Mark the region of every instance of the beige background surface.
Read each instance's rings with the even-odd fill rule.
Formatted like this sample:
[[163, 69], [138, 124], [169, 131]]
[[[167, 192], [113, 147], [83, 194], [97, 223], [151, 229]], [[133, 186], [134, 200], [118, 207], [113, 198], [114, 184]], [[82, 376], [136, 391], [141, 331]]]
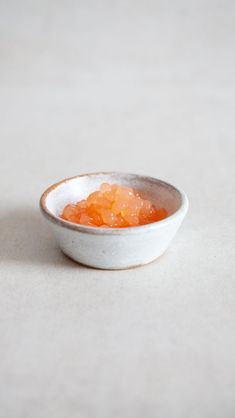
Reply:
[[[63, 0], [11, 1], [0, 0], [0, 188], [1, 192], [0, 215], [0, 418], [233, 418], [235, 414], [235, 304], [234, 259], [234, 167], [235, 155], [234, 136], [235, 56], [235, 4], [232, 0], [122, 1], [67, 1]], [[48, 185], [65, 177], [97, 170], [115, 170], [142, 173], [162, 178], [184, 189], [190, 198], [190, 212], [171, 248], [159, 261], [144, 268], [121, 272], [104, 272], [82, 268], [64, 257], [57, 248], [38, 210], [38, 197]]]

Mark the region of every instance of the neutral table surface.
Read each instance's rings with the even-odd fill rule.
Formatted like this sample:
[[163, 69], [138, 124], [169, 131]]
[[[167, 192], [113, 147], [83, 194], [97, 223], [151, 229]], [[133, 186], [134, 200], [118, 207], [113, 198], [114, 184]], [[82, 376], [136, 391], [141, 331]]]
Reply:
[[[235, 265], [234, 261], [235, 179], [235, 2], [227, 0], [140, 0], [116, 1], [64, 0], [8, 1], [0, 0], [0, 7], [0, 259], [0, 418], [235, 418]], [[98, 170], [106, 171], [113, 170], [151, 175], [168, 181], [185, 190], [190, 200], [190, 212], [167, 253], [156, 262], [143, 268], [120, 272], [98, 271], [78, 266], [60, 253], [38, 209], [38, 200], [45, 187], [65, 177]]]

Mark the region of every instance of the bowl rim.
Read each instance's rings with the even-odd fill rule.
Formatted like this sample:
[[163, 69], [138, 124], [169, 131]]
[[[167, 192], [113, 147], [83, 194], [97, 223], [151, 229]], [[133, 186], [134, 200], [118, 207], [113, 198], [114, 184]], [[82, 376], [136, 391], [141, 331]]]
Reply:
[[[187, 212], [189, 204], [187, 196], [183, 190], [178, 188], [167, 182], [157, 178], [149, 176], [138, 174], [114, 171], [109, 171], [105, 172], [94, 172], [82, 174], [62, 179], [62, 180], [53, 184], [46, 189], [40, 197], [39, 206], [44, 216], [50, 221], [65, 228], [83, 233], [99, 235], [128, 235], [130, 234], [151, 231], [166, 226], [180, 216], [184, 217]], [[179, 208], [172, 214], [162, 220], [143, 225], [121, 228], [105, 228], [81, 225], [63, 219], [55, 215], [47, 208], [46, 201], [49, 194], [62, 184], [81, 177], [104, 175], [129, 175], [160, 183], [174, 190], [179, 194], [181, 201]]]

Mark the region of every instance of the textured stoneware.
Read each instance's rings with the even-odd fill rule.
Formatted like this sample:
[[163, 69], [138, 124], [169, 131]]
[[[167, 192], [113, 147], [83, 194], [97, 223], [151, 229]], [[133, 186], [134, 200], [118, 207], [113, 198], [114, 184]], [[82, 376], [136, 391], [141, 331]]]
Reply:
[[[188, 206], [188, 200], [184, 192], [177, 189], [173, 186], [158, 179], [133, 174], [117, 173], [92, 173], [66, 179], [52, 186], [44, 192], [40, 200], [40, 205], [42, 212], [50, 226], [61, 249], [64, 253], [74, 260], [88, 266], [101, 269], [125, 269], [149, 263], [163, 254], [171, 242], [187, 212]], [[141, 196], [152, 201], [158, 207], [165, 207], [170, 215], [164, 220], [146, 225], [134, 227], [110, 229], [90, 227], [74, 224], [58, 217], [66, 204], [73, 203], [86, 198], [89, 194], [97, 190], [103, 182], [114, 183], [131, 187], [140, 191]]]

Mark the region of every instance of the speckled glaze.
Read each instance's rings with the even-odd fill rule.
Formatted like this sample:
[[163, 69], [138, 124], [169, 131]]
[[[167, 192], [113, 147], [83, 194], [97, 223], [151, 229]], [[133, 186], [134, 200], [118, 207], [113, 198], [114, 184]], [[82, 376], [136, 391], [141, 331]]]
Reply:
[[[40, 200], [40, 205], [42, 212], [50, 226], [61, 249], [65, 254], [77, 262], [94, 268], [105, 269], [125, 269], [149, 263], [162, 255], [166, 250], [181, 224], [188, 210], [188, 199], [184, 192], [167, 183], [157, 179], [140, 175], [121, 173], [90, 173], [63, 180], [47, 189], [43, 194]], [[140, 191], [142, 197], [150, 200], [158, 207], [165, 207], [170, 215], [166, 219], [146, 225], [134, 227], [109, 229], [92, 227], [79, 225], [63, 220], [59, 216], [66, 204], [73, 203], [86, 198], [91, 193], [98, 189], [103, 182], [114, 183], [134, 188]]]

